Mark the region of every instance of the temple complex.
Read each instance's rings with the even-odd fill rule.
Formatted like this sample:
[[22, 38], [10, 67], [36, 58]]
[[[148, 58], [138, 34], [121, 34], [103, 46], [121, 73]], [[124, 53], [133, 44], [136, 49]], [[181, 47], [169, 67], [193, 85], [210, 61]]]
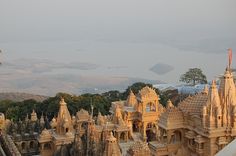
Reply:
[[208, 88], [208, 85], [201, 92], [187, 98], [182, 101], [175, 107], [169, 99], [165, 105], [159, 103], [159, 96], [155, 89], [146, 86], [139, 91], [135, 96], [131, 89], [127, 100], [112, 102], [110, 110], [111, 115], [103, 115], [99, 112], [98, 116], [94, 117], [93, 112], [93, 106], [91, 106], [91, 111], [89, 112], [83, 109], [77, 112], [73, 117], [68, 110], [67, 105], [62, 97], [59, 103], [59, 113], [50, 122], [43, 115], [38, 119], [35, 111], [33, 110], [30, 117], [26, 116], [25, 121], [19, 121], [17, 124], [12, 121], [5, 119], [4, 114], [0, 113], [0, 127], [3, 132], [0, 137], [1, 145], [0, 151], [5, 148], [11, 155], [35, 155], [39, 154], [43, 156], [120, 156], [124, 155], [129, 156], [213, 156], [236, 138], [236, 90], [232, 71], [228, 66], [220, 80], [219, 86], [214, 79]]

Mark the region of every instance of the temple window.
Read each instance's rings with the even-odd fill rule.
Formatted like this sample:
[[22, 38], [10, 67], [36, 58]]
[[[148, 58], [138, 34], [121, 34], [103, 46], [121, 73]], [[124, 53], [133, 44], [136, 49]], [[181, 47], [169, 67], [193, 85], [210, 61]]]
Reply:
[[189, 145], [194, 146], [195, 144], [194, 139], [189, 139]]
[[203, 149], [203, 143], [200, 143], [199, 145], [199, 149]]
[[122, 132], [120, 135], [120, 139], [121, 141], [125, 141], [125, 136], [126, 136], [125, 132]]
[[155, 105], [154, 104], [150, 102], [150, 104], [149, 102], [146, 106], [146, 112], [155, 112], [156, 110]]

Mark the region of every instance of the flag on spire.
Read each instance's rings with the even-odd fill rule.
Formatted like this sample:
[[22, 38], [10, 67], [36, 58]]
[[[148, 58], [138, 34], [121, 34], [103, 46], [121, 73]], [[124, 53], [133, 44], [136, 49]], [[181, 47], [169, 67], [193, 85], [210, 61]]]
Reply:
[[229, 69], [232, 63], [232, 49], [230, 47], [228, 50], [228, 55], [229, 59], [228, 57], [229, 61]]

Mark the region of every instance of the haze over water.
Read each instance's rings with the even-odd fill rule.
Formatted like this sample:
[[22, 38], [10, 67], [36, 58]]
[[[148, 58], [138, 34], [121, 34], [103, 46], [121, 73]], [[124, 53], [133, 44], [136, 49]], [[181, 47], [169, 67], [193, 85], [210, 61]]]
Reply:
[[[78, 62], [92, 64], [94, 65], [94, 69], [90, 69], [82, 70], [74, 68], [71, 70], [61, 68], [51, 71], [51, 74], [55, 73], [74, 74], [106, 76], [123, 77], [134, 77], [155, 80], [155, 79], [170, 83], [174, 83], [178, 82], [179, 76], [190, 68], [193, 67], [198, 67], [202, 69], [207, 76], [211, 79], [223, 72], [227, 64], [227, 49], [221, 53], [209, 53], [193, 52], [181, 50], [156, 43], [148, 43], [144, 44], [140, 43], [109, 43], [93, 41], [84, 41], [79, 42], [49, 42], [41, 43], [43, 42], [31, 43], [20, 43], [4, 44], [4, 61], [12, 61], [24, 58], [25, 59], [31, 59], [46, 60], [58, 63], [65, 63]], [[158, 75], [151, 71], [149, 69], [157, 63], [161, 63], [170, 65], [174, 67], [174, 70], [162, 75]]]

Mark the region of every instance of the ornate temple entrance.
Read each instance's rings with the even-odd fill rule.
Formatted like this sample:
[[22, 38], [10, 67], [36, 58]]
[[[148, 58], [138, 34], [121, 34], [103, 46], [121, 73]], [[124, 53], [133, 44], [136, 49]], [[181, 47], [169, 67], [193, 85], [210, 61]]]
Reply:
[[140, 132], [142, 124], [139, 120], [134, 120], [132, 126], [133, 132]]
[[156, 140], [156, 127], [154, 123], [148, 123], [146, 128], [146, 132], [147, 142], [153, 141]]

